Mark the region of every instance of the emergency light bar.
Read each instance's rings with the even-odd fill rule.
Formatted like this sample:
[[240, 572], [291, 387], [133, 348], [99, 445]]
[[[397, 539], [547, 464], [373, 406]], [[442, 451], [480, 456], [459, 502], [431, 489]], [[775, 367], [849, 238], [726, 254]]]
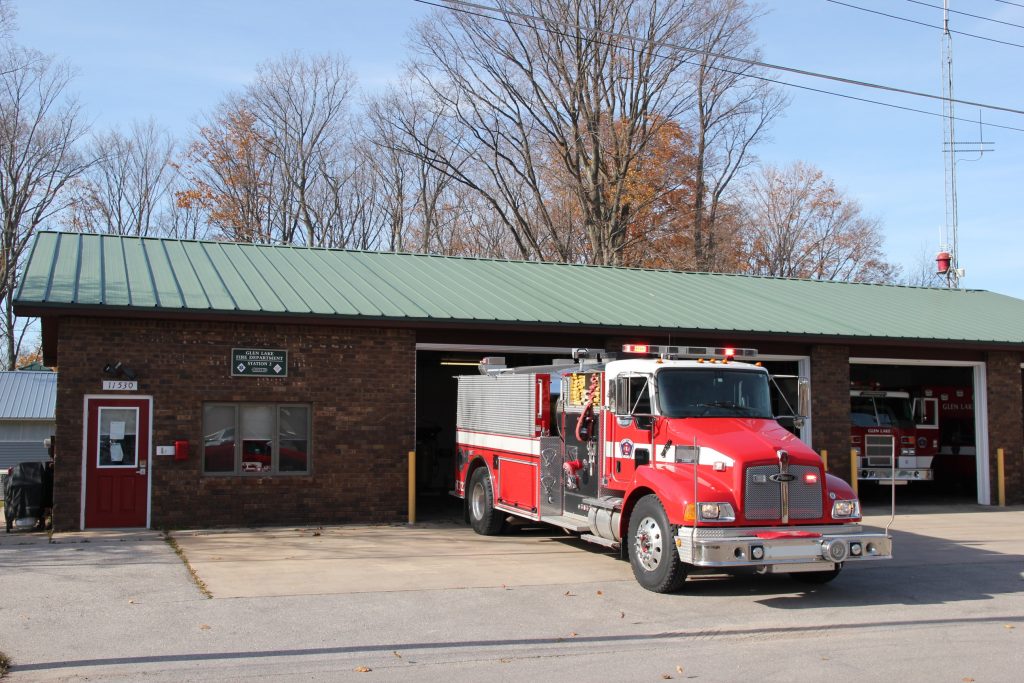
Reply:
[[667, 346], [640, 344], [626, 344], [622, 346], [623, 353], [646, 354], [652, 354], [669, 358], [689, 357], [696, 358], [722, 358], [726, 359], [745, 358], [752, 358], [758, 356], [758, 350], [751, 348], [717, 347], [695, 346]]

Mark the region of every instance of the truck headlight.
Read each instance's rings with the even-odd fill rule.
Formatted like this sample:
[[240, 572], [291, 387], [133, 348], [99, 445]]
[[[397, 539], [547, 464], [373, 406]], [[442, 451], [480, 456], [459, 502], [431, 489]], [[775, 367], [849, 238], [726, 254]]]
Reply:
[[699, 513], [699, 519], [702, 521], [727, 522], [735, 521], [735, 513], [730, 503], [700, 503], [698, 507]]
[[859, 501], [855, 499], [853, 500], [837, 500], [833, 502], [832, 517], [835, 519], [860, 517]]
[[905, 447], [901, 448], [900, 455], [905, 456], [914, 456], [916, 452], [914, 448], [910, 447], [911, 448]]

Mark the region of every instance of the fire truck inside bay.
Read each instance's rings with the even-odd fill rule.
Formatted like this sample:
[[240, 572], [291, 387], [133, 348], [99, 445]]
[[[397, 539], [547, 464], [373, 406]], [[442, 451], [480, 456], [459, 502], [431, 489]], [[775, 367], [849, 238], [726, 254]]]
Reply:
[[[627, 554], [637, 581], [655, 593], [677, 591], [690, 574], [739, 572], [786, 573], [803, 582], [824, 583], [835, 578], [845, 563], [892, 558], [889, 531], [870, 533], [862, 529], [860, 503], [847, 482], [825, 473], [820, 456], [779, 424], [771, 411], [770, 374], [755, 360], [755, 349], [629, 344], [623, 347], [624, 357], [575, 349], [572, 358], [545, 366], [506, 368], [500, 358], [485, 358], [479, 376], [458, 376], [456, 481], [454, 495], [465, 499], [467, 518], [478, 534], [500, 534], [512, 516], [560, 527], [586, 540]], [[807, 414], [808, 386], [801, 380], [797, 412]]]
[[915, 418], [914, 404], [908, 392], [865, 389], [851, 389], [851, 447], [858, 460], [858, 479], [894, 485], [906, 484], [911, 481], [933, 481], [932, 461], [939, 448], [937, 436], [930, 438], [923, 430], [919, 433]]

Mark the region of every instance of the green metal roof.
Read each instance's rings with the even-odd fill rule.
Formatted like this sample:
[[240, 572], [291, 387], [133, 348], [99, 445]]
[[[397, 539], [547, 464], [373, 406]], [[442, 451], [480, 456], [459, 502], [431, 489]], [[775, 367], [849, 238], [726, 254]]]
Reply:
[[71, 233], [41, 232], [36, 238], [15, 299], [19, 315], [46, 315], [61, 310], [168, 313], [178, 315], [231, 314], [463, 324], [520, 324], [639, 330], [689, 330], [851, 338], [981, 342], [987, 344], [1024, 344], [1024, 301], [985, 291], [922, 288], [515, 261]]

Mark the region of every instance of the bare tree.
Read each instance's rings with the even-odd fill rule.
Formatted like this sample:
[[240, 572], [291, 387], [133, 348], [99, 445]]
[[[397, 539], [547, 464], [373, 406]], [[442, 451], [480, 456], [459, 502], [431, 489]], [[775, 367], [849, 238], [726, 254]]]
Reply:
[[724, 56], [737, 56], [752, 60], [758, 59], [753, 26], [758, 13], [743, 0], [709, 0], [701, 4], [701, 30], [698, 36], [699, 54], [694, 58], [696, 65], [692, 73], [696, 103], [684, 125], [694, 136], [695, 189], [692, 196], [692, 243], [694, 267], [704, 271], [724, 270], [723, 263], [729, 260], [720, 253], [719, 212], [731, 184], [743, 170], [755, 161], [751, 154], [751, 147], [764, 137], [768, 125], [784, 108], [787, 99], [767, 81], [760, 78], [764, 73], [756, 67], [742, 64]]
[[6, 365], [12, 369], [18, 354], [20, 334], [16, 329], [12, 306], [14, 291], [24, 252], [39, 225], [68, 205], [67, 185], [88, 168], [88, 162], [74, 147], [85, 131], [76, 101], [65, 93], [71, 79], [71, 69], [34, 51], [9, 46], [0, 55], [0, 210], [2, 214], [2, 233], [0, 237], [0, 299], [3, 303], [3, 327]]
[[948, 285], [944, 276], [937, 274], [934, 247], [930, 249], [927, 244], [922, 243], [918, 251], [917, 258], [910, 266], [910, 270], [906, 272], [900, 283], [907, 286], [928, 287], [944, 287]]
[[449, 240], [455, 236], [450, 230], [459, 220], [455, 214], [467, 206], [456, 191], [453, 175], [440, 169], [434, 159], [442, 156], [448, 169], [462, 169], [468, 164], [467, 155], [461, 149], [463, 129], [443, 114], [443, 106], [407, 86], [402, 88], [393, 88], [381, 96], [367, 101], [366, 108], [370, 131], [367, 141], [372, 149], [365, 154], [365, 159], [385, 190], [381, 195], [382, 209], [390, 218], [391, 247], [396, 250], [410, 250], [426, 253], [452, 253], [453, 244]]
[[305, 57], [297, 52], [277, 60], [265, 63], [258, 68], [255, 80], [246, 90], [244, 98], [247, 110], [252, 113], [266, 152], [274, 161], [280, 176], [281, 217], [290, 222], [292, 215], [302, 227], [303, 235], [285, 235], [283, 241], [290, 242], [301, 236], [310, 245], [317, 244], [317, 230], [322, 230], [325, 216], [317, 214], [311, 197], [321, 190], [317, 185], [324, 181], [323, 170], [329, 169], [345, 142], [345, 126], [351, 93], [355, 85], [355, 78], [343, 57], [332, 55]]
[[434, 15], [415, 30], [415, 47], [420, 53], [411, 70], [431, 99], [443, 106], [442, 113], [465, 131], [454, 154], [425, 138], [409, 124], [402, 131], [419, 143], [406, 150], [482, 196], [510, 233], [522, 257], [574, 260], [576, 238], [548, 209], [554, 184], [570, 195], [588, 246], [587, 260], [608, 265], [620, 262], [632, 209], [624, 191], [632, 166], [653, 139], [659, 122], [679, 117], [691, 102], [685, 67], [685, 52], [663, 48], [665, 42], [687, 46], [694, 42], [694, 4], [680, 1], [626, 0], [497, 0], [491, 18], [452, 9]]
[[865, 282], [895, 282], [899, 275], [899, 267], [884, 260], [884, 239], [877, 220], [864, 216], [859, 203], [845, 195], [818, 168], [798, 162], [782, 170], [765, 166], [760, 175], [750, 180], [745, 195], [745, 230], [751, 274], [772, 276]]
[[87, 156], [97, 161], [76, 183], [70, 215], [71, 225], [76, 229], [126, 235], [145, 236], [158, 229], [155, 220], [169, 194], [169, 184], [175, 172], [172, 163], [175, 144], [169, 135], [151, 120], [145, 123], [136, 123], [127, 136], [116, 130], [94, 136]]

